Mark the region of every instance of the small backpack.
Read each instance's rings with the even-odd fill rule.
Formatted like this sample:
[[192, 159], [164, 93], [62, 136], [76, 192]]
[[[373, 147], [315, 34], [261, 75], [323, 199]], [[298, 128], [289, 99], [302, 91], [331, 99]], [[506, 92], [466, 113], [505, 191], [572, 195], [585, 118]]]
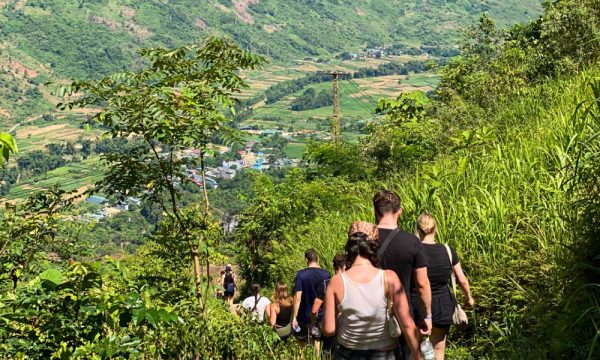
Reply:
[[235, 284], [233, 276], [230, 272], [229, 274], [226, 274], [224, 278], [224, 283], [223, 285], [226, 291], [230, 293], [232, 293], [233, 292], [235, 288]]

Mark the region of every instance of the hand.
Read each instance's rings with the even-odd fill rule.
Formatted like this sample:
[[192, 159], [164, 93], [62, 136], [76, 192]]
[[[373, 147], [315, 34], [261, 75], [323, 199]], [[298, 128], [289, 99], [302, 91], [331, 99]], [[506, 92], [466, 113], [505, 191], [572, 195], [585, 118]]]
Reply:
[[472, 308], [475, 304], [475, 302], [473, 298], [472, 297], [468, 298], [465, 302], [465, 307], [470, 308]]
[[298, 327], [298, 323], [296, 318], [295, 317], [292, 321], [292, 328], [294, 329]]
[[432, 322], [431, 315], [430, 315], [427, 317], [421, 322], [420, 327], [420, 333], [425, 336], [429, 336], [431, 334], [432, 326]]

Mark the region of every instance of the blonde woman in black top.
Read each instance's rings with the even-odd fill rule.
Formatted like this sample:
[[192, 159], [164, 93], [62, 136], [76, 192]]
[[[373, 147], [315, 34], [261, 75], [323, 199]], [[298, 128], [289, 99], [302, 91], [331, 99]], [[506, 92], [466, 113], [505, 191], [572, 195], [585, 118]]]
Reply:
[[269, 323], [276, 331], [279, 337], [283, 340], [287, 339], [291, 334], [291, 319], [293, 308], [293, 298], [290, 296], [287, 284], [283, 282], [278, 282], [272, 297], [272, 303], [267, 307], [266, 312], [269, 319]]
[[[430, 283], [432, 296], [432, 322], [433, 326], [430, 339], [433, 346], [436, 360], [444, 360], [446, 338], [452, 321], [456, 300], [451, 293], [448, 285], [453, 271], [466, 300], [465, 305], [471, 307], [475, 303], [470, 291], [469, 283], [463, 271], [457, 255], [453, 248], [448, 246], [453, 258], [451, 263], [446, 246], [436, 242], [435, 236], [437, 228], [435, 218], [430, 214], [422, 214], [417, 221], [417, 235], [422, 243], [428, 264], [427, 271]], [[414, 308], [417, 323], [423, 316], [418, 306]], [[419, 300], [413, 297], [413, 303]]]

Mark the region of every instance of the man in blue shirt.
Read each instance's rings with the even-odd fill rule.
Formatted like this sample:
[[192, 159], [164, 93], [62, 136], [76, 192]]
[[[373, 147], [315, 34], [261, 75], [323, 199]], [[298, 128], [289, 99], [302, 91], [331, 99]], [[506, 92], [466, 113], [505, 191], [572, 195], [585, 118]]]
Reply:
[[[330, 275], [328, 271], [320, 268], [318, 255], [315, 249], [310, 249], [305, 252], [305, 259], [307, 264], [307, 268], [301, 270], [296, 274], [295, 283], [294, 310], [292, 324], [294, 329], [299, 329], [299, 331], [294, 331], [296, 338], [301, 342], [307, 343], [310, 337], [316, 340], [320, 339], [320, 331], [315, 325], [312, 320], [312, 308], [318, 293], [319, 288], [323, 286], [324, 281], [330, 279]], [[321, 309], [319, 309], [316, 320], [317, 324], [321, 322], [323, 314]]]

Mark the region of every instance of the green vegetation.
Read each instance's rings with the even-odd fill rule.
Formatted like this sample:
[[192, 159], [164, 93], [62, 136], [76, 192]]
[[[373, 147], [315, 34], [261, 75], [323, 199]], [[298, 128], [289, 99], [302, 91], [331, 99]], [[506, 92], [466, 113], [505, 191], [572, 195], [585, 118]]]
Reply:
[[[112, 139], [95, 145], [107, 168], [95, 190], [117, 199], [140, 195], [144, 199], [141, 208], [92, 225], [78, 222], [68, 193], [55, 189], [34, 195], [0, 213], [0, 351], [9, 358], [272, 359], [298, 359], [301, 351], [295, 342], [277, 342], [272, 329], [235, 315], [214, 294], [215, 263], [236, 262], [245, 280], [257, 279], [268, 287], [280, 280], [290, 283], [295, 271], [304, 266], [302, 255], [307, 248], [316, 247], [325, 265], [340, 250], [349, 224], [355, 219], [372, 220], [371, 195], [383, 187], [397, 191], [403, 200], [402, 228], [412, 230], [417, 216], [427, 210], [438, 219], [440, 241], [453, 244], [469, 277], [477, 303], [467, 329], [452, 331], [448, 359], [528, 359], [561, 358], [594, 359], [599, 357], [600, 188], [598, 183], [600, 150], [600, 8], [599, 0], [563, 0], [546, 5], [544, 15], [531, 23], [502, 30], [487, 16], [467, 31], [460, 56], [441, 69], [439, 88], [429, 96], [416, 92], [378, 101], [379, 117], [364, 126], [365, 136], [353, 142], [309, 142], [304, 159], [307, 166], [271, 176], [249, 173], [226, 182], [221, 190], [189, 193], [186, 169], [194, 165], [203, 174], [212, 141], [239, 146], [240, 134], [227, 125], [234, 121], [221, 112], [234, 106], [233, 98], [245, 84], [238, 70], [260, 67], [264, 60], [221, 38], [208, 38], [200, 45], [171, 49], [153, 48], [142, 51], [145, 61], [136, 69], [94, 81], [78, 81], [58, 91], [82, 94], [62, 107], [106, 107], [90, 120], [103, 126]], [[274, 135], [265, 146], [288, 152], [302, 145]], [[121, 260], [96, 258], [125, 244], [124, 237], [135, 242]], [[106, 233], [105, 245], [95, 249], [85, 244], [90, 230], [97, 234]], [[192, 146], [200, 152], [197, 160], [176, 156]], [[222, 225], [233, 223], [230, 214], [239, 214], [234, 232], [223, 231]], [[48, 157], [68, 149], [56, 144], [48, 148]], [[307, 359], [317, 358], [310, 347], [302, 355]], [[317, 91], [324, 83], [307, 86]], [[7, 136], [2, 144], [15, 144]], [[213, 201], [223, 208], [215, 212]]]

